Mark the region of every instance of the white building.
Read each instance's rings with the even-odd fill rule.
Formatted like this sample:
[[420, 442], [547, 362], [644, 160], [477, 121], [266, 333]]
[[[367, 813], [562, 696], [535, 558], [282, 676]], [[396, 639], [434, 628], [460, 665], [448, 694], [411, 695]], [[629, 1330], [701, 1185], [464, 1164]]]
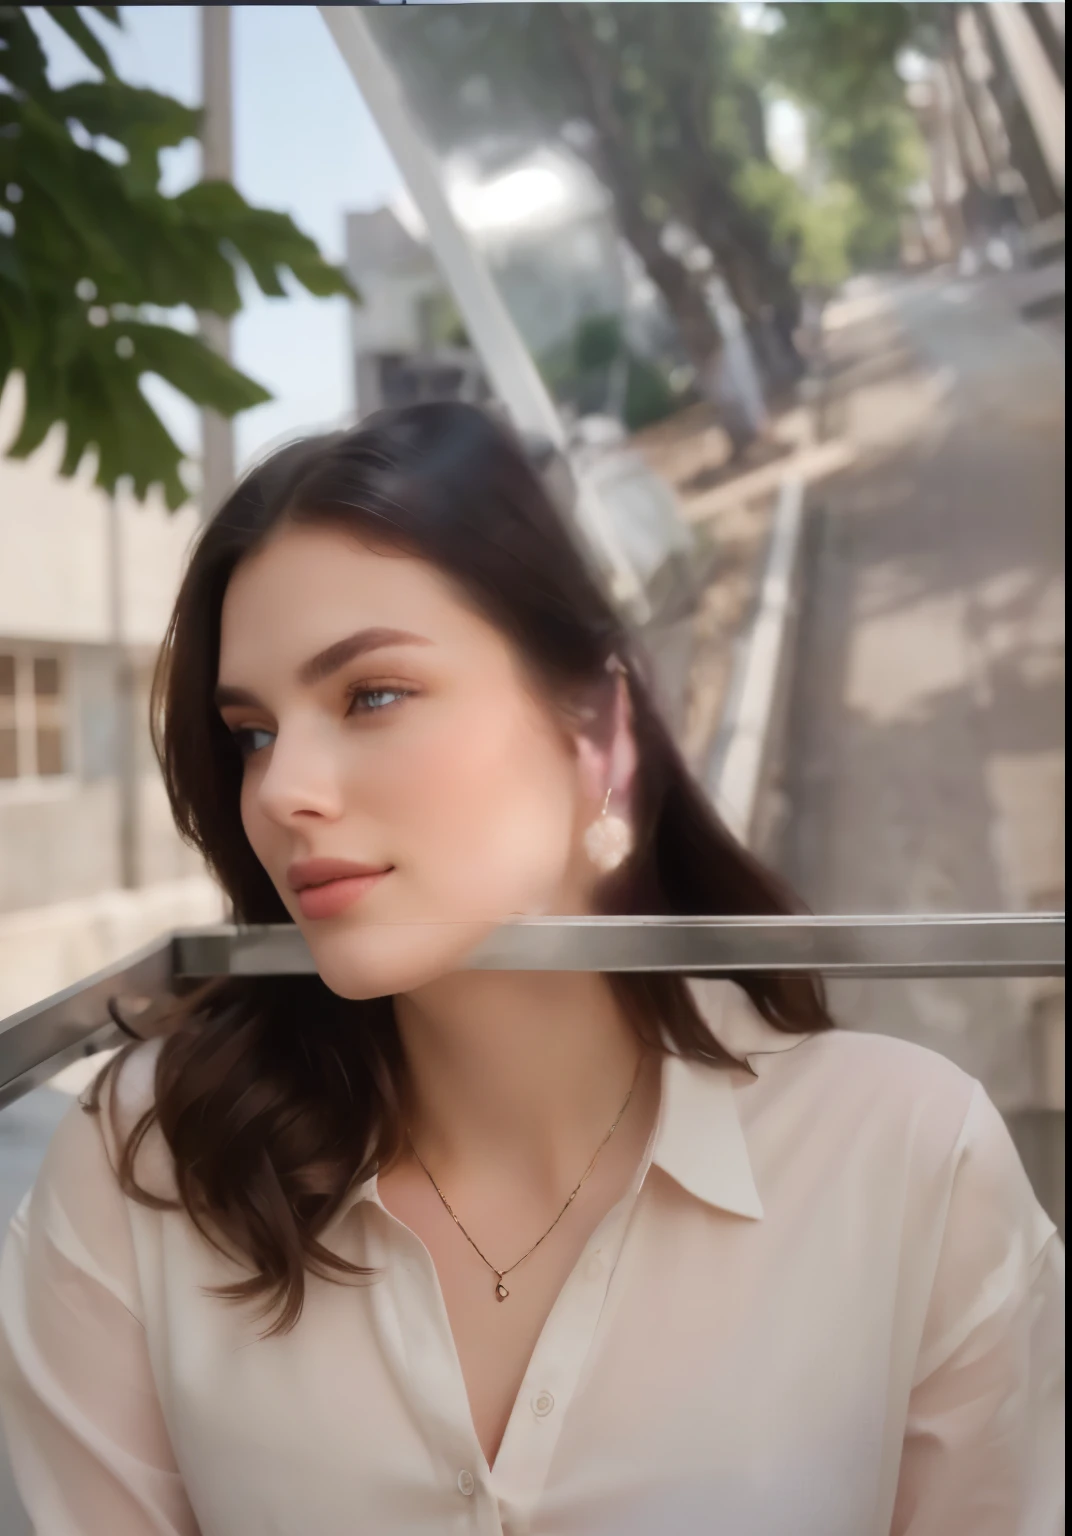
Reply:
[[[113, 502], [94, 487], [88, 463], [72, 481], [58, 477], [62, 439], [58, 431], [26, 462], [0, 457], [0, 1018], [126, 953], [174, 924], [217, 921], [222, 911], [218, 894], [174, 829], [148, 737], [148, 687], [198, 517], [192, 507], [171, 515], [158, 500], [141, 507], [122, 494]], [[0, 447], [11, 442], [21, 415], [21, 384], [13, 379], [0, 402]], [[126, 709], [131, 711], [133, 729], [123, 730]]]
[[[452, 205], [486, 259], [519, 331], [535, 357], [569, 337], [580, 320], [591, 314], [624, 314], [633, 284], [605, 190], [582, 162], [567, 152], [546, 147], [491, 172], [476, 159], [451, 161], [445, 170]], [[422, 386], [430, 393], [479, 398], [486, 392], [475, 360], [442, 338], [446, 291], [415, 207], [404, 197], [393, 206], [348, 215], [346, 233], [347, 264], [366, 302], [352, 313], [358, 413], [363, 415], [383, 404], [419, 397]]]

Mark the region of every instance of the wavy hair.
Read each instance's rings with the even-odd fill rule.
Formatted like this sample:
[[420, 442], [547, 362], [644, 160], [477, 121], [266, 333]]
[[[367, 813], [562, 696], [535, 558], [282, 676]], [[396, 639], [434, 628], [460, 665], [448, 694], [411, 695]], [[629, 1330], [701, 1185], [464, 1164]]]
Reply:
[[[600, 894], [605, 913], [769, 915], [803, 911], [802, 904], [727, 831], [689, 772], [654, 702], [641, 653], [513, 432], [476, 407], [440, 402], [379, 413], [356, 429], [288, 444], [247, 475], [205, 528], [192, 554], [162, 647], [152, 690], [153, 741], [177, 827], [219, 881], [240, 924], [287, 923], [290, 916], [244, 835], [239, 806], [242, 762], [214, 704], [224, 592], [236, 568], [285, 525], [328, 525], [424, 559], [440, 570], [511, 643], [551, 705], [587, 704], [594, 734], [607, 728], [615, 682], [607, 664], [616, 656], [625, 670], [639, 755], [633, 794], [634, 852]], [[210, 1243], [236, 1251], [252, 1270], [250, 1278], [211, 1290], [227, 1300], [258, 1300], [278, 1314], [267, 1335], [293, 1328], [301, 1314], [307, 1272], [337, 1281], [368, 1275], [319, 1240], [352, 1186], [390, 1163], [402, 1146], [401, 1098], [404, 1064], [391, 998], [344, 1001], [316, 977], [214, 979], [174, 1002], [155, 1064], [153, 1103], [123, 1136], [113, 1095], [111, 1122], [119, 1141], [118, 1178], [127, 1195], [155, 1208], [184, 1209]], [[612, 974], [608, 980], [638, 1034], [651, 1048], [710, 1063], [729, 1064], [679, 973]], [[832, 1027], [820, 980], [804, 975], [750, 975], [738, 981], [756, 1009], [775, 1028], [796, 1033]], [[134, 1155], [155, 1121], [173, 1158], [178, 1200], [151, 1194], [135, 1178]], [[103, 1089], [137, 1045], [131, 1041], [104, 1066], [82, 1106], [99, 1114]]]

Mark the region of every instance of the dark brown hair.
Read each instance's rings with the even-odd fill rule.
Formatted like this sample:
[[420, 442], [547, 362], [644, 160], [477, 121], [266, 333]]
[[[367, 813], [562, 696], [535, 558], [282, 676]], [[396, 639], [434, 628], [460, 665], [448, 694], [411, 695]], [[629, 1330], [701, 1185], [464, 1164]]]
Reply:
[[[616, 655], [625, 667], [639, 752], [633, 804], [636, 851], [602, 893], [606, 912], [750, 915], [800, 912], [800, 904], [730, 835], [689, 773], [653, 702], [634, 643], [518, 441], [509, 430], [475, 407], [444, 402], [380, 413], [355, 430], [301, 441], [279, 450], [246, 477], [205, 529], [193, 553], [164, 642], [153, 689], [153, 738], [178, 830], [201, 853], [244, 924], [288, 922], [288, 912], [244, 835], [238, 806], [243, 763], [214, 705], [223, 596], [236, 566], [285, 525], [325, 524], [423, 558], [452, 580], [463, 597], [503, 632], [552, 702], [596, 701], [596, 719], [607, 717], [614, 684], [607, 662]], [[399, 1149], [403, 1061], [390, 998], [344, 1001], [316, 977], [212, 980], [176, 1004], [156, 1063], [154, 1102], [122, 1140], [118, 1178], [127, 1194], [157, 1208], [184, 1209], [217, 1248], [221, 1238], [253, 1267], [251, 1278], [215, 1291], [232, 1300], [259, 1298], [280, 1312], [269, 1333], [290, 1329], [301, 1315], [306, 1271], [329, 1279], [366, 1274], [318, 1241], [352, 1185], [390, 1162]], [[680, 974], [614, 974], [609, 980], [640, 1036], [654, 1048], [715, 1064], [731, 1060], [710, 1032]], [[768, 975], [741, 982], [757, 1011], [777, 1029], [803, 1033], [831, 1027], [820, 983], [812, 977]], [[174, 1160], [179, 1202], [152, 1195], [135, 1181], [134, 1155], [155, 1119]], [[99, 1113], [102, 1087], [136, 1046], [133, 1042], [108, 1061], [83, 1106]]]

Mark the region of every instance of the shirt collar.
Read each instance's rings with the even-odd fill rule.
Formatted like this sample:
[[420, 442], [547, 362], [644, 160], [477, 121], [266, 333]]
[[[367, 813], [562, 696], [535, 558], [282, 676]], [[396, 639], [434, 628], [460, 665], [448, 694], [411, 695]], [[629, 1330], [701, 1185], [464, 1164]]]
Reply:
[[746, 1218], [761, 1219], [764, 1211], [754, 1179], [736, 1096], [762, 1073], [764, 1057], [792, 1049], [808, 1036], [783, 1034], [754, 1012], [743, 995], [729, 982], [692, 982], [693, 995], [714, 1037], [741, 1065], [712, 1065], [671, 1055], [664, 1060], [660, 1109], [651, 1160], [691, 1194], [709, 1204]]
[[[764, 1058], [790, 1050], [809, 1037], [805, 1034], [787, 1034], [774, 1028], [752, 1009], [744, 995], [730, 982], [689, 982], [692, 993], [713, 1037], [732, 1055], [736, 1065], [715, 1065], [670, 1055], [664, 1059], [659, 1114], [651, 1145], [651, 1160], [690, 1194], [710, 1205], [747, 1218], [762, 1219], [764, 1213], [752, 1171], [744, 1131], [737, 1108], [736, 1094], [763, 1074]], [[351, 1187], [331, 1226], [359, 1201], [378, 1198], [376, 1175]]]
[[735, 1099], [736, 1088], [726, 1068], [671, 1056], [663, 1061], [662, 1095], [651, 1160], [692, 1195], [706, 1203], [740, 1216], [761, 1219], [763, 1210], [754, 1179]]
[[744, 1080], [751, 1081], [763, 1072], [764, 1058], [790, 1051], [810, 1037], [808, 1033], [786, 1033], [769, 1024], [754, 1008], [745, 994], [733, 983], [723, 980], [711, 981], [692, 981], [688, 983], [692, 996], [712, 1035], [742, 1067], [728, 1069]]

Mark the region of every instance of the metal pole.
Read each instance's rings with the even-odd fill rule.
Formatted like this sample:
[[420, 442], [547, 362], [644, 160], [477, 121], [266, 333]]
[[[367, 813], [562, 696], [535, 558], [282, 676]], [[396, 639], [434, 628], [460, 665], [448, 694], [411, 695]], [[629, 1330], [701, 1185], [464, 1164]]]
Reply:
[[[358, 6], [319, 6], [318, 8], [360, 93], [378, 125], [427, 228], [430, 245], [491, 382], [518, 429], [547, 439], [562, 452], [566, 447], [563, 423], [482, 257], [455, 216], [444, 186], [440, 167], [408, 109], [397, 77], [379, 48]], [[606, 509], [582, 477], [578, 490], [580, 520], [590, 538], [602, 548], [617, 595], [647, 616], [642, 587], [617, 538]]]
[[[206, 6], [200, 8], [201, 32], [203, 124], [202, 129], [202, 179], [233, 181], [232, 46], [232, 19], [230, 6]], [[201, 512], [204, 520], [211, 516], [230, 490], [236, 474], [233, 422], [207, 409], [202, 414], [202, 473]], [[232, 354], [232, 329], [230, 319], [204, 312], [199, 318], [203, 339], [228, 362]]]
[[[1064, 914], [1005, 914], [778, 917], [635, 916], [520, 919], [496, 926], [459, 965], [459, 969], [486, 970], [639, 972], [656, 971], [734, 975], [782, 972], [877, 977], [1064, 976]], [[174, 932], [175, 977], [194, 979], [225, 975], [315, 975], [316, 965], [301, 932], [292, 924], [245, 928], [225, 927]], [[415, 928], [445, 926], [440, 923], [414, 924]], [[35, 1011], [48, 1012], [48, 1000]]]
[[[943, 978], [1064, 975], [1064, 914], [1016, 914], [918, 915], [737, 918], [690, 916], [585, 917], [518, 920], [499, 926], [472, 951], [462, 968], [477, 970], [663, 972], [742, 978], [750, 974], [819, 972], [836, 976]], [[316, 965], [300, 931], [292, 924], [242, 929], [228, 925], [173, 932], [132, 956], [0, 1022], [0, 1107], [49, 1077], [82, 1052], [118, 1043], [122, 1037], [111, 1021], [119, 1016], [141, 1034], [151, 1034], [176, 982], [223, 976], [314, 975]]]
[[140, 884], [139, 830], [140, 826], [135, 704], [136, 675], [126, 633], [123, 594], [122, 517], [115, 494], [107, 500], [107, 556], [115, 719], [115, 750], [114, 757], [117, 804], [118, 856], [120, 885], [125, 889], [136, 889]]

